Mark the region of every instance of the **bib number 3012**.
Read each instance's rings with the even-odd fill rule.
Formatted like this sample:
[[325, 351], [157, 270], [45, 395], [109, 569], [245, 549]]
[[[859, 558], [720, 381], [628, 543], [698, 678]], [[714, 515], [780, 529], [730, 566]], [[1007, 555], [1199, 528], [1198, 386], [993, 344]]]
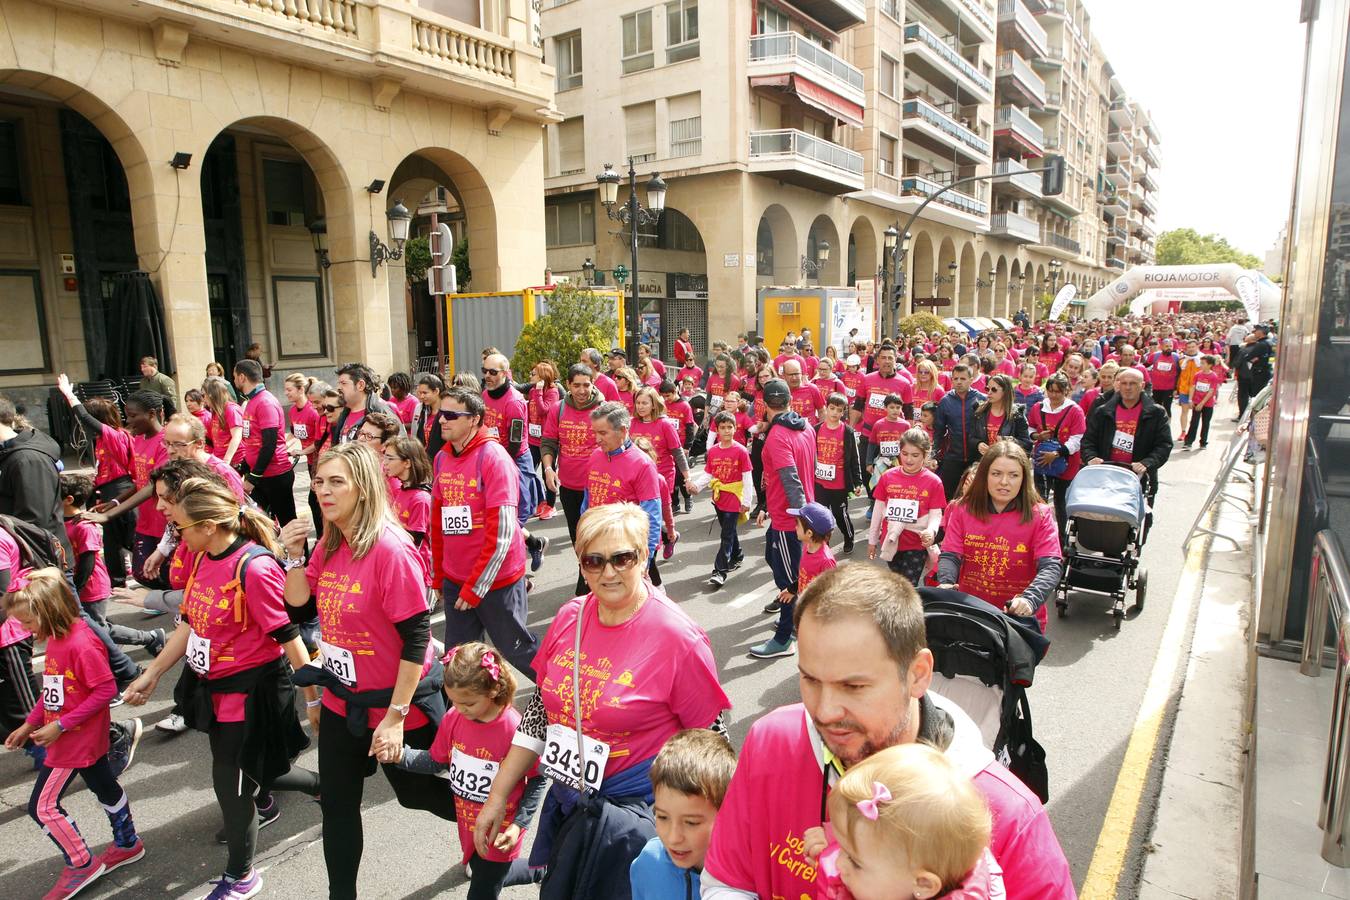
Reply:
[[553, 724], [547, 728], [545, 750], [539, 761], [539, 767], [546, 776], [576, 789], [580, 789], [584, 771], [584, 784], [586, 789], [597, 790], [601, 785], [610, 750], [609, 744], [583, 735], [584, 761], [578, 747], [577, 732], [563, 725]]

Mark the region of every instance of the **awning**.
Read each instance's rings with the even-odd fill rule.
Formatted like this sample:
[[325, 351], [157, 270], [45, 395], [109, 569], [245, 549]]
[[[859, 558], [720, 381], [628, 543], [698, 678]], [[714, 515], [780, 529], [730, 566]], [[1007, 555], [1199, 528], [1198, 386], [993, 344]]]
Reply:
[[861, 127], [863, 123], [863, 107], [799, 75], [781, 74], [780, 75], [758, 76], [750, 78], [751, 87], [776, 87], [794, 92], [803, 102], [824, 112], [846, 124]]

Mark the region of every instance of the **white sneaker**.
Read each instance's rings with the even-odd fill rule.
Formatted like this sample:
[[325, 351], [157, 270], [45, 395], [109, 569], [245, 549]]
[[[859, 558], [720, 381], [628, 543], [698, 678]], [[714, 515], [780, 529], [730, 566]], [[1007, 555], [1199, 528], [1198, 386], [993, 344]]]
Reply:
[[188, 727], [183, 717], [175, 713], [168, 716], [155, 725], [155, 729], [162, 731], [176, 734], [185, 732]]

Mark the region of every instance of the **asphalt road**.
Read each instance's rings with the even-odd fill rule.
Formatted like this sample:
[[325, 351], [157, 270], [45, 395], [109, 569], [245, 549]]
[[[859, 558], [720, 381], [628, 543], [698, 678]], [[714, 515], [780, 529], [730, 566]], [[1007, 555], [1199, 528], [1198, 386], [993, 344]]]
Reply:
[[[1036, 735], [1047, 751], [1051, 780], [1050, 816], [1080, 885], [1087, 871], [1181, 571], [1181, 545], [1214, 476], [1230, 431], [1231, 401], [1224, 400], [1208, 451], [1176, 452], [1163, 472], [1155, 525], [1142, 559], [1150, 578], [1146, 610], [1115, 632], [1104, 599], [1080, 599], [1067, 619], [1050, 621], [1051, 649], [1030, 692]], [[221, 821], [209, 784], [209, 755], [204, 734], [171, 736], [149, 730], [171, 707], [168, 678], [153, 701], [138, 712], [148, 728], [133, 765], [123, 780], [148, 851], [145, 860], [112, 874], [81, 895], [92, 898], [123, 894], [204, 897], [208, 879], [219, 877], [226, 853], [211, 838]], [[798, 700], [794, 657], [761, 662], [747, 657], [746, 648], [770, 636], [772, 619], [760, 611], [773, 592], [759, 534], [744, 539], [747, 562], [719, 592], [705, 585], [718, 540], [707, 496], [696, 499], [693, 514], [676, 517], [682, 535], [675, 558], [662, 566], [666, 589], [710, 635], [725, 687], [733, 702], [732, 733], [738, 747], [752, 721], [768, 709]], [[359, 886], [363, 898], [466, 897], [467, 889], [453, 825], [399, 807], [382, 775], [368, 780], [363, 813], [365, 848]], [[61, 863], [54, 846], [25, 814], [32, 780], [26, 756], [0, 752], [0, 898], [38, 898], [53, 884]], [[279, 822], [259, 834], [259, 859], [269, 895], [323, 890], [326, 883], [318, 806], [305, 798], [281, 795], [284, 810]], [[557, 608], [570, 597], [576, 574], [561, 513], [550, 522], [535, 525], [554, 542], [531, 597], [530, 625], [543, 633]], [[97, 851], [110, 840], [106, 820], [92, 795], [81, 787], [67, 795], [66, 806]], [[112, 618], [132, 625], [145, 622], [139, 610], [121, 606]], [[503, 892], [508, 899], [537, 896], [535, 888], [515, 887]], [[854, 501], [854, 523], [863, 527], [863, 501]], [[1137, 864], [1144, 828], [1139, 828], [1131, 858]], [[864, 539], [852, 555], [867, 565]], [[298, 763], [313, 768], [317, 764], [312, 749]], [[113, 713], [120, 720], [134, 713], [124, 706]], [[1153, 804], [1145, 797], [1144, 816]]]

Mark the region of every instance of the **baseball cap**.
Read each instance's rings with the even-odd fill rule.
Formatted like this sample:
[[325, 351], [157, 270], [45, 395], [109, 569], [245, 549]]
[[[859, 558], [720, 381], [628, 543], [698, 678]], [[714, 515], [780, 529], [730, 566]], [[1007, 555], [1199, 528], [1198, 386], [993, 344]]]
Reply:
[[845, 361], [846, 366], [857, 366], [861, 365], [861, 358], [856, 354], [850, 354]]
[[609, 357], [620, 357], [626, 359], [627, 355], [625, 350], [621, 348], [614, 348], [609, 351]]
[[810, 502], [797, 509], [788, 509], [787, 514], [801, 520], [807, 528], [818, 535], [823, 535], [831, 531], [837, 526], [833, 515], [829, 509], [823, 505], [815, 502]]
[[781, 408], [787, 406], [791, 398], [791, 392], [787, 384], [784, 380], [776, 378], [771, 380], [764, 386], [763, 393], [765, 404], [771, 408]]

